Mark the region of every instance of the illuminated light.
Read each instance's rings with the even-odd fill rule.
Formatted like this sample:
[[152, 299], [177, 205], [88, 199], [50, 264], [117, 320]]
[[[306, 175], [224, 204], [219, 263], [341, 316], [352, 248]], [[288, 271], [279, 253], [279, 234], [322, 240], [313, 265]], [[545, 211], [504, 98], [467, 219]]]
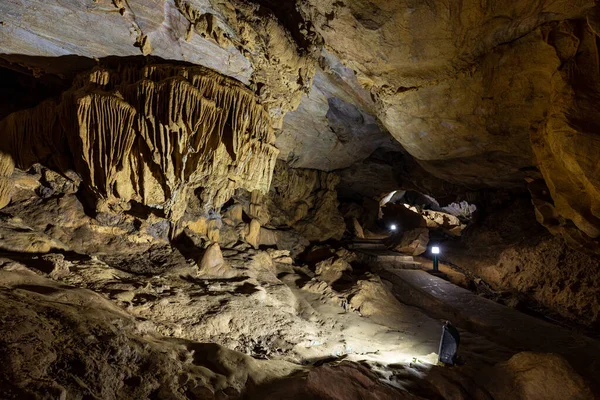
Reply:
[[433, 271], [437, 273], [439, 271], [438, 256], [440, 253], [440, 247], [436, 246], [432, 246], [431, 248], [431, 252], [433, 255]]
[[397, 230], [397, 226], [394, 224], [393, 224], [390, 226], [390, 230], [395, 231]]

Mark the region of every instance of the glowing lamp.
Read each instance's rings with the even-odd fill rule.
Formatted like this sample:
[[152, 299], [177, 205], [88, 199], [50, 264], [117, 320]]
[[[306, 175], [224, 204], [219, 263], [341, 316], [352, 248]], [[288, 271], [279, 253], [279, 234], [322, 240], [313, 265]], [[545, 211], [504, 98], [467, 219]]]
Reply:
[[438, 254], [440, 254], [440, 247], [436, 246], [432, 246], [431, 248], [431, 252], [433, 255], [433, 271], [436, 272], [439, 270], [438, 267]]
[[397, 226], [395, 224], [391, 224], [393, 225], [390, 225], [390, 230], [395, 231], [397, 230]]

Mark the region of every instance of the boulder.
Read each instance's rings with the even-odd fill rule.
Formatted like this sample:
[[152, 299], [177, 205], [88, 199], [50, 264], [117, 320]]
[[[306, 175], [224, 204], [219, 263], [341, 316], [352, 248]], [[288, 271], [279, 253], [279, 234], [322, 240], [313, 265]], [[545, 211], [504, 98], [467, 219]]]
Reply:
[[422, 254], [427, 250], [427, 246], [429, 241], [429, 230], [426, 228], [418, 228], [407, 232], [403, 234], [402, 238], [399, 244], [394, 247], [394, 250], [415, 256]]
[[0, 152], [0, 209], [4, 208], [10, 202], [11, 198], [11, 192], [13, 187], [13, 183], [10, 178], [14, 170], [14, 163], [11, 157], [4, 153]]
[[326, 282], [331, 285], [341, 279], [345, 272], [352, 273], [352, 268], [350, 264], [342, 258], [333, 257], [324, 261], [317, 263], [315, 272], [321, 280]]
[[260, 240], [260, 235], [261, 227], [259, 222], [255, 218], [248, 224], [246, 232], [245, 240], [250, 244], [256, 249], [258, 248]]
[[565, 359], [555, 354], [526, 352], [516, 354], [507, 361], [499, 364], [495, 368], [494, 379], [490, 379], [492, 383], [488, 389], [494, 398], [501, 399], [528, 400], [528, 399], [559, 400], [569, 399], [574, 400], [593, 400], [594, 396], [582, 377], [577, 374]]
[[358, 220], [354, 217], [352, 219], [352, 226], [354, 235], [358, 238], [360, 238], [364, 239], [365, 237], [363, 229]]
[[223, 268], [225, 263], [220, 247], [218, 243], [214, 243], [208, 247], [202, 257], [200, 264], [200, 272], [204, 275], [219, 275], [223, 272]]

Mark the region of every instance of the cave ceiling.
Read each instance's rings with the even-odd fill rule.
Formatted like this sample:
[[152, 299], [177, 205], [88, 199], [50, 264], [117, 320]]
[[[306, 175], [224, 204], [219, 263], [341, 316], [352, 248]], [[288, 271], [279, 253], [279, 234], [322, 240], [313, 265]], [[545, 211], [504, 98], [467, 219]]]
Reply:
[[[358, 188], [363, 177], [370, 177], [368, 193], [372, 197], [378, 190], [372, 181], [378, 174], [369, 168], [376, 164], [387, 172], [380, 192], [388, 190], [397, 176], [382, 159], [409, 158], [419, 171], [441, 181], [469, 188], [523, 188], [534, 183], [539, 190], [531, 190], [539, 220], [553, 231], [578, 242], [600, 238], [600, 172], [598, 161], [600, 122], [597, 111], [600, 97], [600, 72], [597, 41], [600, 24], [598, 7], [593, 0], [462, 1], [312, 0], [285, 1], [197, 0], [7, 0], [0, 2], [0, 59], [4, 68], [38, 78], [44, 85], [49, 95], [69, 88], [76, 73], [122, 58], [207, 67], [248, 87], [262, 106], [275, 133], [279, 159], [294, 167], [341, 172], [348, 187]], [[19, 98], [2, 106], [10, 111], [32, 107], [38, 98]], [[372, 154], [388, 154], [372, 163]]]

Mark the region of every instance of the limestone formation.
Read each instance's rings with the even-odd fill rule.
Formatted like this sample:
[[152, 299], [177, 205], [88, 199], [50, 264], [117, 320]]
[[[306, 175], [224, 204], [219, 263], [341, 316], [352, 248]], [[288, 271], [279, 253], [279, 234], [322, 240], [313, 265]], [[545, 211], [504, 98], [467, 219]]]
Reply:
[[[600, 345], [597, 333], [600, 322], [600, 113], [600, 2], [592, 0], [367, 0], [0, 0], [0, 362], [1, 399], [407, 399], [600, 399]], [[441, 324], [449, 318], [461, 333], [460, 362], [451, 368], [437, 364]], [[430, 244], [440, 247], [440, 274], [431, 274]]]
[[11, 178], [14, 168], [14, 163], [11, 156], [1, 152], [0, 153], [0, 210], [4, 207], [10, 202], [13, 183], [12, 184]]
[[498, 380], [491, 391], [492, 395], [499, 398], [506, 397], [521, 399], [543, 398], [548, 400], [568, 398], [586, 400], [590, 400], [594, 397], [582, 379], [563, 358], [553, 354], [543, 354], [527, 352], [523, 352], [515, 355], [506, 362], [497, 365], [496, 369], [500, 371]]
[[445, 212], [422, 209], [404, 203], [404, 206], [415, 213], [420, 214], [423, 218], [428, 229], [441, 229], [452, 235], [459, 236], [461, 235], [462, 230], [466, 228], [466, 224], [463, 224], [457, 216]]
[[331, 285], [335, 283], [343, 277], [345, 272], [346, 273], [352, 272], [352, 267], [347, 261], [342, 258], [333, 257], [326, 260], [320, 262], [316, 264], [316, 268], [315, 273], [320, 277], [318, 278]]
[[412, 230], [408, 231], [403, 234], [399, 243], [393, 247], [394, 249], [399, 252], [416, 256], [423, 254], [427, 250], [427, 246], [429, 241], [429, 230], [426, 228], [419, 228]]
[[245, 240], [255, 248], [258, 248], [259, 244], [260, 232], [260, 223], [255, 219], [253, 219], [248, 226], [245, 238]]
[[[39, 74], [68, 71], [79, 72], [95, 64], [89, 60], [113, 56], [152, 55], [161, 59], [187, 62], [215, 70], [246, 84], [252, 84], [269, 111], [274, 127], [279, 127], [286, 112], [297, 107], [303, 93], [308, 91], [314, 74], [320, 39], [309, 21], [296, 21], [303, 27], [295, 26], [293, 32], [283, 27], [270, 9], [253, 3], [236, 0], [209, 3], [187, 0], [159, 0], [148, 3], [144, 1], [100, 0], [90, 2], [84, 7], [75, 2], [35, 0], [27, 3], [30, 11], [26, 14], [21, 3], [4, 3], [0, 5], [0, 14], [15, 16], [4, 21], [0, 33], [2, 45], [2, 59], [12, 63], [29, 65]], [[35, 57], [58, 58], [67, 56], [72, 58], [70, 65], [65, 66], [60, 62], [44, 61]], [[68, 18], [68, 23], [56, 24], [55, 20]], [[20, 22], [24, 15], [31, 15], [30, 19]]]
[[[10, 115], [0, 123], [0, 131], [5, 139], [4, 151], [12, 156], [19, 168], [26, 169], [38, 161], [63, 171], [71, 166], [82, 176], [85, 186], [96, 202], [96, 211], [107, 211], [132, 200], [151, 207], [161, 209], [175, 221], [183, 215], [189, 194], [199, 187], [204, 188], [201, 195], [206, 209], [218, 209], [233, 193], [237, 187], [266, 192], [269, 188], [277, 152], [273, 145], [274, 137], [268, 115], [252, 93], [236, 82], [202, 68], [181, 67], [170, 65], [155, 65], [146, 67], [124, 66], [118, 72], [100, 67], [79, 76], [71, 90], [63, 94], [59, 103], [48, 101], [35, 108]], [[80, 155], [70, 162], [67, 158], [69, 153]]]
[[270, 224], [274, 226], [291, 226], [310, 241], [324, 241], [331, 238], [340, 239], [345, 230], [345, 223], [337, 208], [339, 203], [335, 189], [340, 180], [334, 173], [327, 173], [314, 170], [300, 169], [293, 169], [281, 161], [277, 161], [270, 193], [265, 199], [266, 211], [269, 215]]
[[599, 187], [593, 154], [597, 152], [595, 100], [598, 92], [597, 50], [596, 46], [598, 13], [594, 1], [557, 2], [541, 0], [510, 2], [494, 1], [483, 4], [474, 1], [458, 4], [434, 1], [413, 5], [404, 1], [396, 2], [351, 0], [342, 2], [330, 1], [305, 1], [301, 7], [310, 17], [332, 53], [357, 73], [358, 80], [377, 100], [377, 113], [384, 126], [425, 169], [439, 178], [461, 185], [475, 186], [524, 186], [524, 179], [545, 178], [558, 214], [593, 240], [598, 236], [597, 192]]

